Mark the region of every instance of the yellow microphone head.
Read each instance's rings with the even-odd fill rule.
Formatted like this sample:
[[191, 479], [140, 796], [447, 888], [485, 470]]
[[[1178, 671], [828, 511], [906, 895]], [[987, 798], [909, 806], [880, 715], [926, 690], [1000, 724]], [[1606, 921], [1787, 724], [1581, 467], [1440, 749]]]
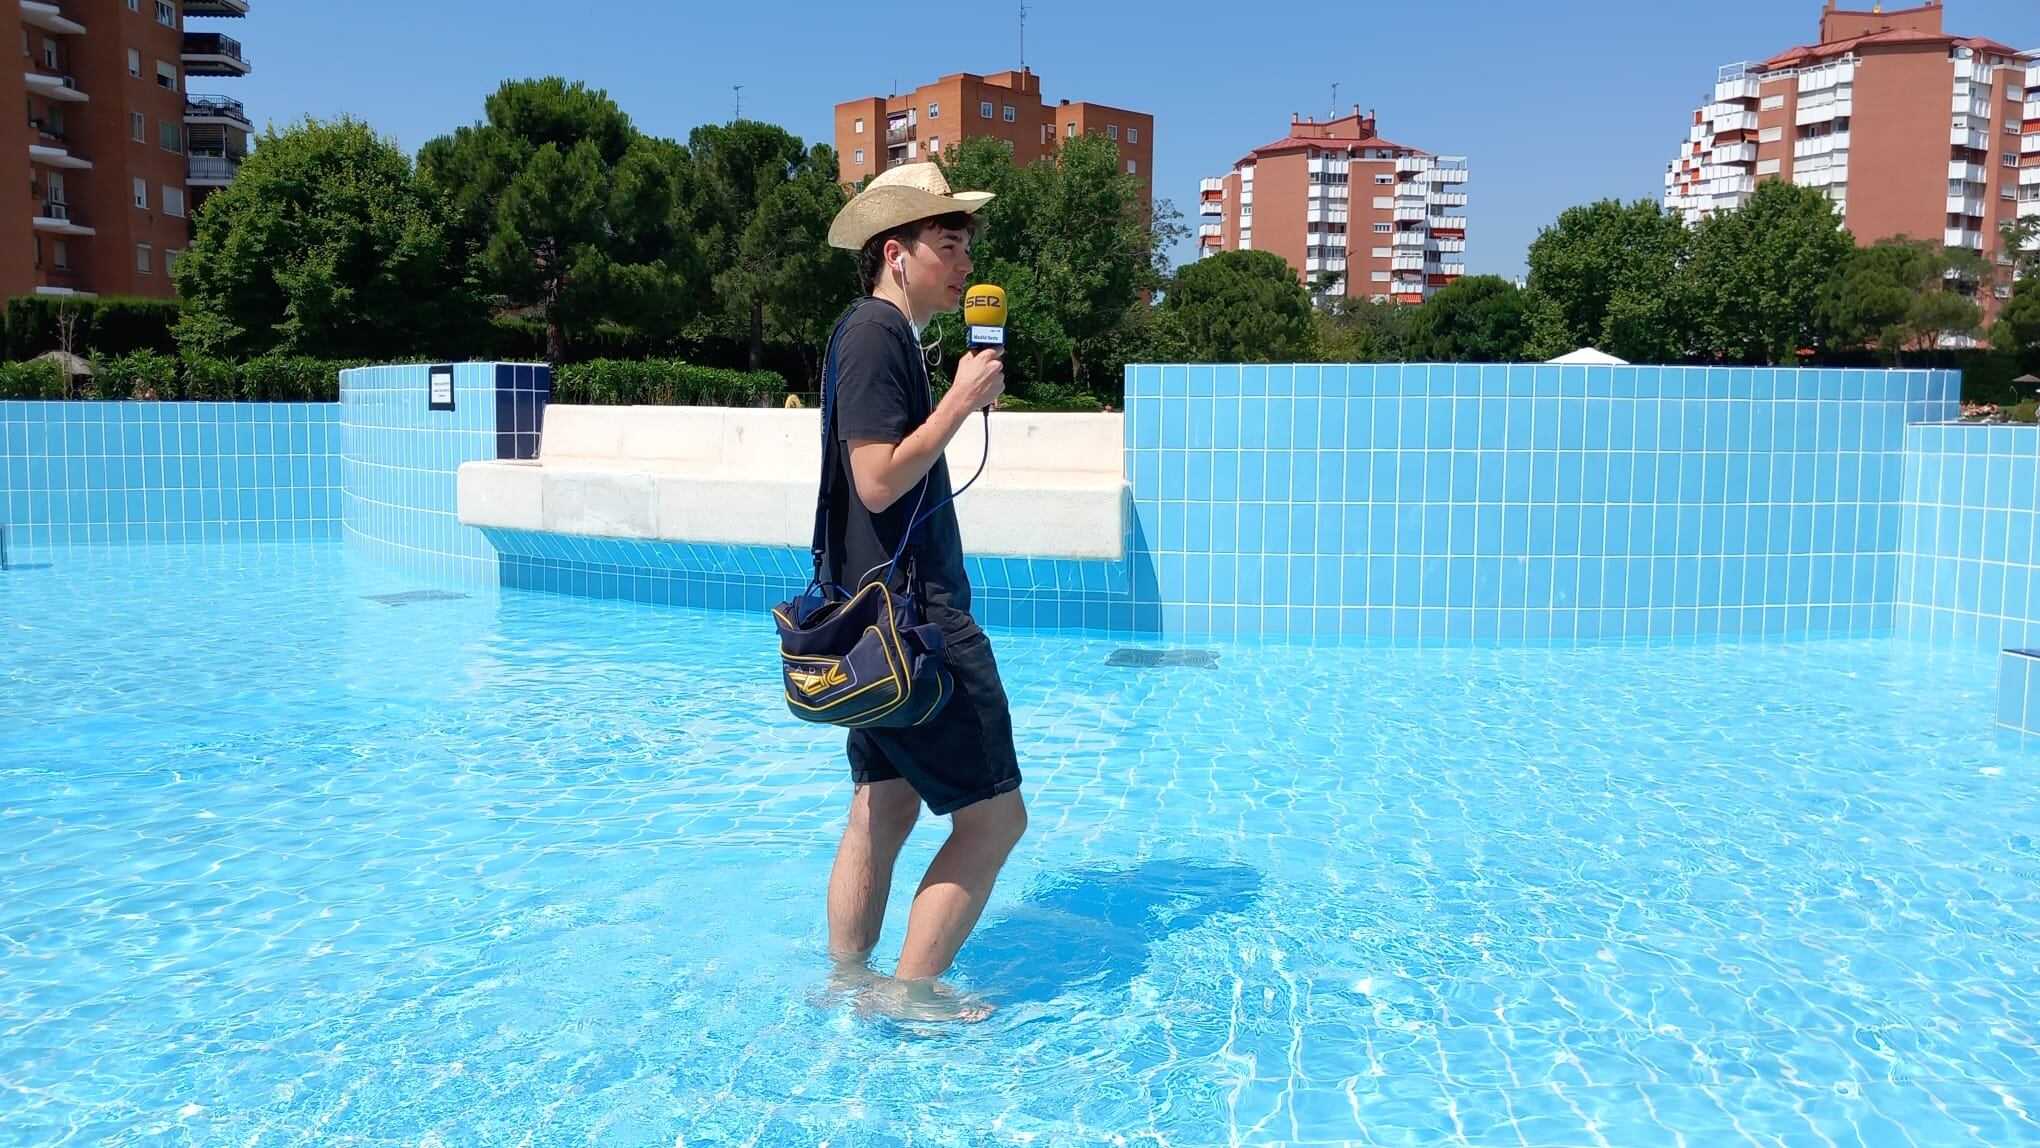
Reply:
[[967, 344], [971, 347], [1003, 347], [1007, 305], [1005, 293], [1001, 287], [988, 284], [978, 284], [968, 287], [963, 300], [963, 315], [967, 330]]

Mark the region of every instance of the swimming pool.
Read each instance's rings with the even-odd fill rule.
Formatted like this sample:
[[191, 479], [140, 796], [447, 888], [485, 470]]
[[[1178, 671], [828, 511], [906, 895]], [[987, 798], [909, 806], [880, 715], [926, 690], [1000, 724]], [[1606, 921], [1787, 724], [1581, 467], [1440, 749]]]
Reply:
[[[1676, 1144], [2040, 1143], [2040, 791], [2033, 759], [2001, 747], [1990, 730], [1993, 663], [1889, 642], [1429, 651], [1218, 644], [1215, 669], [1109, 667], [1113, 642], [1002, 633], [1034, 824], [954, 977], [999, 1006], [983, 1025], [926, 1027], [870, 1021], [827, 995], [822, 898], [846, 789], [835, 736], [781, 719], [768, 628], [734, 616], [467, 588], [426, 600], [374, 600], [438, 588], [319, 543], [59, 550], [0, 578], [0, 1144]], [[881, 957], [897, 950], [906, 899], [944, 829], [927, 818], [906, 851]]]

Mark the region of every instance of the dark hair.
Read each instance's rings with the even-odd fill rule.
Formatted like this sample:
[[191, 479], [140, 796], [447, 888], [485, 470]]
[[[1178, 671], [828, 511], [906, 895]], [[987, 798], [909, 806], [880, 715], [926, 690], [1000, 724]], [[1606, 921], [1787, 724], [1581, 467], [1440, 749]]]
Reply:
[[882, 275], [884, 264], [883, 252], [886, 242], [896, 239], [906, 246], [917, 245], [922, 234], [930, 230], [955, 230], [974, 236], [981, 225], [977, 215], [960, 211], [911, 222], [876, 235], [865, 244], [859, 255], [859, 279], [864, 294], [873, 293]]

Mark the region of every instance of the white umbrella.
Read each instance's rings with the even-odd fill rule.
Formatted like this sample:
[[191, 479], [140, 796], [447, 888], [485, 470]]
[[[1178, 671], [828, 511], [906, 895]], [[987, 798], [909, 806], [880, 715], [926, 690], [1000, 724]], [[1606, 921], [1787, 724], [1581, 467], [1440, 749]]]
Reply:
[[1546, 361], [1552, 364], [1617, 365], [1625, 365], [1627, 361], [1591, 347], [1584, 347]]

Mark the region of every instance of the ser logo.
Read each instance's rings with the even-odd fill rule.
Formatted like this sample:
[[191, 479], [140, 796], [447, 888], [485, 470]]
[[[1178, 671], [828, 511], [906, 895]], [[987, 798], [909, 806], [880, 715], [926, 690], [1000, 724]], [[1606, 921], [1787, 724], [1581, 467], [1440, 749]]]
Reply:
[[967, 296], [963, 305], [968, 308], [999, 308], [1004, 306], [1004, 299], [1000, 296], [987, 294]]

